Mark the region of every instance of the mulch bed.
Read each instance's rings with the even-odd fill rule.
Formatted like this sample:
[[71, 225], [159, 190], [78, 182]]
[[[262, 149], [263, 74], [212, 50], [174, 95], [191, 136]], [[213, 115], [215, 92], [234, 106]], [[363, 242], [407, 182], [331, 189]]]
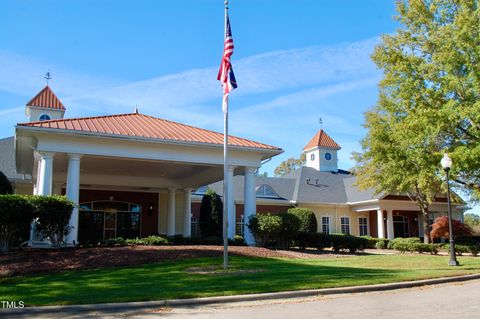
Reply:
[[[77, 249], [69, 248], [60, 250], [40, 249], [28, 249], [0, 255], [0, 278], [25, 275], [37, 273], [46, 273], [59, 272], [65, 270], [92, 269], [139, 265], [157, 262], [206, 257], [223, 257], [223, 246], [205, 246], [197, 245], [195, 246], [134, 246], [86, 248]], [[240, 256], [261, 257], [313, 258], [340, 257], [338, 255], [313, 251], [306, 252], [294, 251], [279, 251], [256, 247], [248, 247], [230, 246], [228, 254]]]

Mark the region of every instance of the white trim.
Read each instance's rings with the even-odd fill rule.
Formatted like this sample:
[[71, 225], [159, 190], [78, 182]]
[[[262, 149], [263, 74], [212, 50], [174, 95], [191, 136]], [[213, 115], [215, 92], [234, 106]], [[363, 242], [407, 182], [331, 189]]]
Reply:
[[[183, 141], [168, 139], [151, 138], [134, 136], [130, 136], [95, 132], [81, 131], [77, 131], [62, 129], [55, 129], [39, 127], [16, 125], [15, 130], [21, 130], [37, 132], [61, 134], [75, 136], [82, 136], [99, 138], [116, 139], [156, 143], [160, 144], [183, 145], [213, 148], [223, 148], [222, 144], [209, 143], [203, 142]], [[229, 145], [230, 149], [250, 151], [255, 151], [261, 153], [265, 152], [277, 155], [282, 153], [285, 151], [279, 148], [277, 149], [254, 147], [249, 147], [233, 145]], [[254, 140], [249, 142], [255, 142]]]

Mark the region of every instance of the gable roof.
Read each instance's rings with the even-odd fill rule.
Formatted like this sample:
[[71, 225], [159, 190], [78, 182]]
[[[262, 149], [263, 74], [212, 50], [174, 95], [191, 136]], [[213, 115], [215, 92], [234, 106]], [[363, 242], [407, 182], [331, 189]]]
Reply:
[[[24, 123], [17, 124], [20, 127], [30, 127], [77, 132], [98, 134], [99, 135], [112, 135], [130, 137], [136, 137], [169, 141], [175, 141], [223, 145], [223, 134], [216, 132], [183, 124], [137, 113], [131, 113], [129, 114], [123, 114], [104, 116], [76, 118]], [[253, 148], [281, 151], [281, 148], [233, 136], [229, 136], [229, 145], [233, 146]]]
[[47, 84], [34, 98], [33, 98], [25, 105], [30, 106], [44, 108], [56, 109], [61, 110], [66, 110], [65, 106], [63, 104], [57, 97], [53, 92]]
[[341, 148], [339, 144], [338, 144], [322, 129], [315, 134], [315, 135], [307, 144], [303, 149], [304, 151], [307, 150], [317, 147], [319, 147], [335, 149], [339, 150]]

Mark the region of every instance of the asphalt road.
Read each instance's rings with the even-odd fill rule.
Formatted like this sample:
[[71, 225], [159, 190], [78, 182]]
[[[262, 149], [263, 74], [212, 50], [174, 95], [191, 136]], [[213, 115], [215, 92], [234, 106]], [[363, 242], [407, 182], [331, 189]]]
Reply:
[[92, 311], [85, 313], [60, 313], [35, 315], [18, 312], [15, 316], [8, 316], [12, 318], [122, 318], [147, 319], [157, 318], [180, 319], [254, 319], [258, 318], [265, 319], [292, 319], [327, 318], [331, 319], [344, 318], [352, 319], [365, 318], [405, 319], [412, 318], [432, 318], [436, 319], [451, 318], [462, 319], [467, 318], [480, 319], [480, 280], [471, 281], [388, 291], [350, 294], [333, 295], [303, 299], [286, 299], [256, 302], [247, 302], [201, 306], [179, 307], [140, 311], [125, 311], [113, 313], [106, 313], [97, 311], [92, 304]]
[[152, 318], [213, 319], [218, 318], [239, 319], [270, 318], [274, 319], [327, 318], [331, 319], [342, 318], [356, 319], [361, 318], [385, 318], [392, 319], [423, 318], [448, 319], [480, 318], [480, 280], [467, 282], [398, 290], [385, 292], [351, 294], [323, 297], [306, 300], [283, 300], [271, 302], [231, 304], [190, 308], [161, 309], [156, 312], [134, 316], [134, 318]]

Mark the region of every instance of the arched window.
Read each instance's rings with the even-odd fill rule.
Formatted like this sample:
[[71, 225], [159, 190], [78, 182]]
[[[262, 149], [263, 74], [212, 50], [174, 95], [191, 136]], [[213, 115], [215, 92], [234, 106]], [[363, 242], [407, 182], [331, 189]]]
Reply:
[[39, 121], [47, 121], [51, 119], [49, 115], [45, 114], [43, 114], [39, 117]]
[[256, 195], [257, 197], [270, 198], [281, 198], [272, 188], [271, 186], [264, 184], [262, 185], [257, 187], [256, 191]]

